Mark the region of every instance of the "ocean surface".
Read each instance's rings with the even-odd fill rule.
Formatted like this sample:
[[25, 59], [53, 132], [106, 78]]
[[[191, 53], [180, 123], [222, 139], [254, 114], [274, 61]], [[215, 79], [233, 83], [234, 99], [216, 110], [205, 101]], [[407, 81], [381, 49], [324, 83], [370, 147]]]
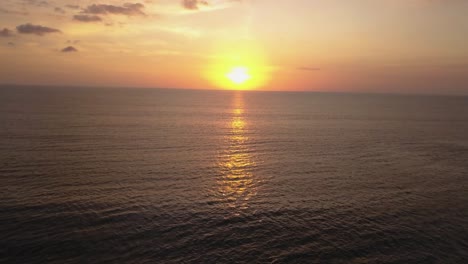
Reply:
[[199, 91], [188, 90], [25, 87], [4, 87], [0, 87], [0, 263], [355, 263], [468, 263], [468, 97], [265, 92]]

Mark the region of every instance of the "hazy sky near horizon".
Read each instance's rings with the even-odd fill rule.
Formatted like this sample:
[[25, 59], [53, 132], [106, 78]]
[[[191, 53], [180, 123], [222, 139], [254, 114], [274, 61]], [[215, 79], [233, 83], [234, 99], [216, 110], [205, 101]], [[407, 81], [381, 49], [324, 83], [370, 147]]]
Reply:
[[231, 66], [246, 65], [252, 69], [252, 75], [261, 75], [263, 79], [259, 89], [274, 90], [351, 91], [468, 94], [468, 0], [299, 0], [283, 1], [259, 0], [154, 0], [139, 1], [95, 0], [72, 1], [68, 0], [1, 0], [0, 8], [0, 83], [30, 84], [79, 85], [178, 88], [221, 88], [215, 79], [224, 74], [217, 65]]

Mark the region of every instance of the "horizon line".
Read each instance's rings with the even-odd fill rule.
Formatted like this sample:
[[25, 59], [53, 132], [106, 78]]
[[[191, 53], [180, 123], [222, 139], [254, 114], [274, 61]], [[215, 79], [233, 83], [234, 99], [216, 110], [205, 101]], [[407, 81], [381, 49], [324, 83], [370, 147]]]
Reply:
[[468, 97], [468, 93], [445, 93], [429, 92], [425, 93], [413, 92], [394, 92], [384, 91], [380, 92], [376, 91], [339, 91], [335, 90], [331, 91], [319, 90], [273, 90], [257, 89], [247, 90], [225, 89], [199, 88], [169, 87], [158, 87], [136, 86], [103, 85], [82, 85], [48, 84], [24, 84], [4, 83], [0, 83], [0, 88], [8, 86], [39, 88], [63, 88], [67, 89], [71, 88], [84, 89], [134, 89], [144, 90], [146, 89], [159, 90], [167, 90], [190, 91], [209, 91], [232, 92], [255, 92], [278, 93], [306, 93], [329, 94], [344, 94], [367, 95], [385, 95], [408, 96], [435, 96], [458, 97]]

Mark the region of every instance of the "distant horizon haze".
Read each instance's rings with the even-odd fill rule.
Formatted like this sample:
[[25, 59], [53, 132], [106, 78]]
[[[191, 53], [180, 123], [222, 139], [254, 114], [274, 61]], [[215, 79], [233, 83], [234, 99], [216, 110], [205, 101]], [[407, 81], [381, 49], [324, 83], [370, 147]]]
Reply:
[[468, 96], [468, 91], [434, 91], [430, 92], [424, 91], [416, 91], [407, 89], [399, 91], [388, 91], [366, 90], [354, 90], [350, 91], [346, 90], [293, 90], [289, 89], [279, 90], [270, 90], [266, 88], [260, 89], [244, 90], [240, 90], [224, 88], [198, 88], [176, 87], [129, 86], [121, 85], [75, 85], [53, 84], [28, 84], [0, 83], [0, 89], [5, 88], [17, 87], [20, 88], [41, 88], [48, 89], [52, 88], [63, 89], [110, 89], [108, 90], [117, 89], [153, 89], [158, 90], [201, 91], [211, 91], [242, 92], [261, 92], [284, 93], [296, 93], [341, 94], [361, 94], [378, 95], [424, 96], [459, 96], [464, 97]]

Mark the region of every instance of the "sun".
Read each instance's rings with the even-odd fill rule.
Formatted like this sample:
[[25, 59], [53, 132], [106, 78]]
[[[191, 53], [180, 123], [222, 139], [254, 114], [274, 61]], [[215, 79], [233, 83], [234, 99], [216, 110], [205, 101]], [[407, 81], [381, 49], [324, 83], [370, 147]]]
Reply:
[[251, 79], [251, 77], [249, 73], [249, 69], [246, 67], [240, 66], [236, 66], [238, 67], [233, 67], [226, 76], [232, 83], [239, 85], [241, 85], [247, 82]]
[[270, 77], [272, 73], [272, 68], [266, 61], [261, 50], [251, 48], [242, 50], [235, 50], [234, 46], [233, 48], [226, 51], [214, 53], [212, 62], [206, 65], [203, 70], [203, 77], [212, 84], [213, 87], [228, 90], [251, 90], [262, 89], [270, 81]]

